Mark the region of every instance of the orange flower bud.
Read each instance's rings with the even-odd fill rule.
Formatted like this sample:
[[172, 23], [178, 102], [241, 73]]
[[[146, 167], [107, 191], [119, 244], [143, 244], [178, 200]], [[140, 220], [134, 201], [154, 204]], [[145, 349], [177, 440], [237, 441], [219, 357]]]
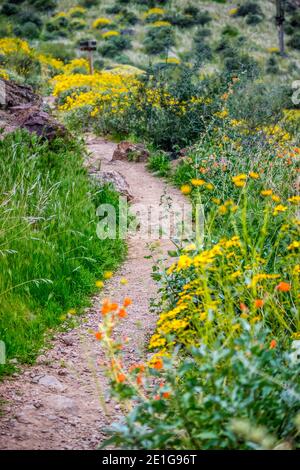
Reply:
[[127, 316], [127, 312], [126, 312], [125, 308], [120, 308], [118, 312], [118, 316], [121, 318], [125, 318]]
[[122, 383], [126, 380], [126, 376], [122, 373], [118, 373], [117, 376], [117, 381], [118, 383]]
[[125, 297], [124, 301], [123, 306], [126, 307], [130, 306], [132, 304], [132, 300], [128, 297]]

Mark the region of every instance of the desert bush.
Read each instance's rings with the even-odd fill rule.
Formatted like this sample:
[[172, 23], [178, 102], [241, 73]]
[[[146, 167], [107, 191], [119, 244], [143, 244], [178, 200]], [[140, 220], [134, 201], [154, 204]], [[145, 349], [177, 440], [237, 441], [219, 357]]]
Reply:
[[297, 50], [300, 50], [300, 33], [296, 32], [298, 33], [293, 34], [293, 35], [289, 40], [287, 44], [291, 47]]
[[102, 42], [98, 48], [98, 52], [104, 57], [114, 57], [122, 51], [131, 48], [131, 43], [130, 39], [126, 36], [122, 35], [123, 36], [119, 35], [117, 36], [113, 36], [109, 38]]
[[52, 42], [50, 43], [42, 43], [39, 50], [43, 53], [51, 56], [64, 62], [69, 62], [73, 59], [75, 58], [75, 53], [74, 49], [70, 46], [62, 42]]
[[164, 25], [160, 27], [150, 27], [147, 32], [145, 38], [143, 42], [146, 54], [153, 54], [166, 53], [171, 47], [175, 45], [175, 36], [172, 27], [167, 25]]
[[238, 7], [237, 13], [236, 11], [236, 16], [240, 16], [245, 17], [248, 15], [254, 15], [263, 16], [263, 13], [259, 4], [255, 2], [249, 1], [247, 1]]
[[73, 31], [78, 31], [82, 30], [86, 28], [87, 24], [85, 20], [78, 18], [74, 18], [76, 19], [72, 19], [70, 23], [70, 30]]
[[248, 14], [246, 18], [246, 23], [249, 25], [254, 25], [258, 24], [263, 21], [263, 17], [261, 15], [255, 14]]
[[260, 68], [258, 62], [249, 55], [247, 54], [240, 54], [236, 53], [236, 54], [230, 57], [228, 50], [228, 54], [224, 61], [225, 70], [232, 75], [239, 75], [254, 79], [258, 77], [260, 73]]
[[276, 83], [246, 82], [236, 89], [236, 92], [229, 97], [228, 104], [230, 115], [239, 120], [246, 120], [248, 124], [251, 128], [264, 125], [275, 125], [282, 117], [284, 108], [286, 108], [290, 100], [286, 87]]
[[170, 174], [171, 168], [170, 163], [170, 159], [166, 153], [160, 152], [156, 152], [150, 156], [147, 162], [147, 168], [156, 175], [162, 177], [168, 176]]
[[272, 55], [267, 61], [266, 68], [266, 73], [269, 74], [277, 74], [281, 71], [280, 70], [276, 56]]
[[[298, 448], [300, 444], [296, 418], [299, 411], [299, 383], [296, 378], [299, 365], [279, 346], [275, 347], [266, 334], [261, 325], [252, 328], [247, 322], [241, 322], [242, 330], [234, 342], [223, 344], [219, 339], [210, 347], [192, 348], [187, 359], [179, 361], [177, 357], [156, 362], [149, 372], [138, 365], [129, 372], [122, 369], [112, 377], [113, 394], [122, 400], [129, 397], [134, 398], [135, 406], [124, 419], [112, 426], [108, 431], [111, 438], [107, 440], [107, 444], [127, 449], [186, 449], [204, 450], [229, 449], [234, 450], [273, 449], [282, 442], [292, 442], [292, 448]], [[121, 376], [124, 381], [119, 383]]]
[[4, 2], [1, 9], [1, 14], [8, 16], [10, 16], [14, 15], [18, 13], [19, 9], [17, 5], [13, 4], [10, 2]]
[[195, 34], [194, 38], [195, 42], [201, 42], [205, 39], [211, 36], [212, 35], [212, 31], [210, 29], [206, 28], [198, 28]]
[[230, 25], [226, 25], [223, 29], [222, 32], [222, 36], [226, 36], [234, 38], [235, 37], [239, 36], [239, 32], [238, 28], [234, 27]]

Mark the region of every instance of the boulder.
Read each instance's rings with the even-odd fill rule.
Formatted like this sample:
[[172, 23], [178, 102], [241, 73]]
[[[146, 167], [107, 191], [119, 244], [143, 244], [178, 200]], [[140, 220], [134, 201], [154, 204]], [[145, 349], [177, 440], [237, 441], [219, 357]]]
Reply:
[[58, 136], [63, 137], [67, 135], [67, 131], [65, 127], [57, 121], [49, 114], [42, 109], [43, 102], [40, 96], [33, 92], [31, 87], [24, 85], [20, 85], [11, 81], [3, 80], [0, 84], [0, 126], [2, 130], [2, 136], [19, 128], [24, 128], [31, 132], [47, 139], [52, 140]]
[[122, 195], [122, 196], [126, 197], [127, 201], [131, 201], [133, 200], [133, 196], [131, 193], [130, 188], [126, 180], [122, 174], [117, 171], [113, 170], [102, 171], [93, 176], [95, 176], [97, 180], [101, 182], [101, 184], [110, 183], [115, 187], [116, 191]]
[[134, 144], [130, 142], [124, 141], [119, 143], [113, 154], [112, 161], [117, 160], [129, 161], [140, 162], [144, 162], [148, 160], [150, 154], [142, 144]]
[[40, 96], [33, 92], [33, 90], [30, 86], [18, 84], [12, 81], [1, 79], [2, 90], [1, 91], [1, 100], [0, 104], [1, 108], [5, 109], [9, 109], [15, 106], [19, 106], [27, 104], [41, 106], [42, 100]]
[[57, 137], [63, 137], [67, 135], [67, 131], [65, 127], [57, 121], [49, 114], [45, 112], [36, 106], [26, 105], [21, 106], [16, 106], [10, 109], [10, 113], [13, 113], [18, 127], [27, 129], [29, 132], [34, 133], [51, 141], [52, 140]]

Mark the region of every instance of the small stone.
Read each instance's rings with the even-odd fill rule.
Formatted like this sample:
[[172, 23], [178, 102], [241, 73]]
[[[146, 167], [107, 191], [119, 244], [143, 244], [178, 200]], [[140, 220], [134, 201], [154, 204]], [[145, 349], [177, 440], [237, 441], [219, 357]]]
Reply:
[[108, 170], [110, 171], [102, 171], [97, 174], [94, 176], [97, 180], [101, 182], [101, 184], [110, 183], [115, 187], [116, 191], [125, 197], [128, 201], [132, 201], [133, 199], [132, 192], [131, 194], [130, 188], [126, 180], [122, 174], [117, 171], [113, 170]]
[[77, 415], [78, 411], [78, 407], [76, 403], [73, 399], [60, 395], [49, 395], [44, 402], [44, 406], [47, 407], [51, 408], [57, 412], [68, 412], [66, 413]]
[[54, 376], [48, 375], [44, 375], [46, 376], [42, 376], [38, 381], [38, 384], [50, 389], [50, 390], [54, 391], [61, 392], [65, 390], [65, 388], [58, 379]]

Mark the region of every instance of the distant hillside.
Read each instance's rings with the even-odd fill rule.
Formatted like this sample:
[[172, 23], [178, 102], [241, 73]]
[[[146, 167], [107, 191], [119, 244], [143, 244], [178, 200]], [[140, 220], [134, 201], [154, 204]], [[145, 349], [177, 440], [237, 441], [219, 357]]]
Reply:
[[182, 62], [200, 67], [203, 72], [210, 72], [222, 68], [225, 62], [234, 69], [237, 62], [247, 62], [251, 57], [269, 75], [297, 77], [300, 71], [300, 0], [287, 0], [286, 5], [285, 38], [287, 58], [280, 58], [278, 51], [278, 37], [275, 23], [276, 7], [275, 0], [232, 1], [226, 0], [81, 0], [18, 0], [6, 1], [2, 2], [0, 21], [0, 37], [15, 35], [29, 41], [42, 52], [63, 60], [68, 61], [76, 55], [81, 55], [78, 45], [81, 39], [93, 38], [97, 40], [98, 46], [95, 56], [95, 67], [99, 69], [118, 63], [129, 64], [145, 69], [149, 64], [172, 63]]

